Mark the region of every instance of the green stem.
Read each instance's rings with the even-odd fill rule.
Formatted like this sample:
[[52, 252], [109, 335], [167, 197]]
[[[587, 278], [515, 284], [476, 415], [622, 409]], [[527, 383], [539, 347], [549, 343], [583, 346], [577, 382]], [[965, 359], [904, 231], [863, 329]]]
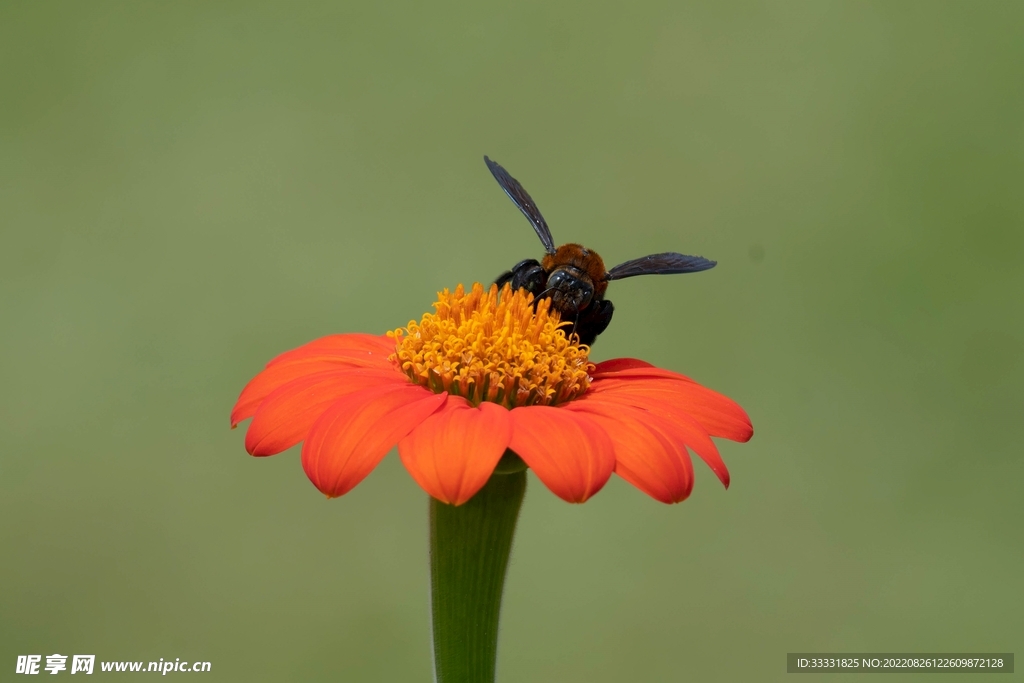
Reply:
[[476, 495], [463, 505], [455, 507], [430, 498], [430, 544], [431, 596], [435, 679], [437, 683], [493, 683], [495, 676], [499, 615], [504, 582], [516, 524], [526, 487], [526, 469], [504, 474], [500, 468]]

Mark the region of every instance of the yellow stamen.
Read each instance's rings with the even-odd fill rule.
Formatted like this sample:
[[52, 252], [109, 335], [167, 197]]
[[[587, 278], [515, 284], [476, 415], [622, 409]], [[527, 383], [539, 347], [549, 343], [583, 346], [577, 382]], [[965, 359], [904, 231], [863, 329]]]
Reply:
[[589, 347], [579, 344], [576, 336], [567, 339], [557, 312], [550, 311], [550, 299], [541, 299], [534, 310], [533, 295], [523, 290], [514, 291], [507, 285], [500, 291], [495, 284], [486, 292], [478, 282], [467, 296], [461, 283], [452, 293], [447, 289], [441, 292], [434, 306], [436, 313], [425, 313], [420, 322], [410, 321], [408, 326], [388, 333], [396, 342], [396, 353], [390, 357], [413, 381], [438, 393], [445, 391], [465, 398], [475, 405], [487, 400], [510, 408], [528, 405], [554, 405], [573, 399], [586, 391], [590, 381]]

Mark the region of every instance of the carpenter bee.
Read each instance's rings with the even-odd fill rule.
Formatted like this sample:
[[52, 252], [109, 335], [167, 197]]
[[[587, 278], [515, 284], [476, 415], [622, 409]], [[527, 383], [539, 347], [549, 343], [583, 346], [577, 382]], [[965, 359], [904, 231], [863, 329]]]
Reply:
[[574, 242], [556, 248], [549, 228], [537, 206], [522, 186], [501, 166], [484, 155], [485, 163], [501, 187], [531, 223], [547, 253], [541, 262], [533, 259], [523, 260], [497, 278], [495, 283], [500, 287], [509, 282], [514, 289], [526, 289], [538, 299], [548, 297], [551, 301], [551, 309], [558, 312], [562, 320], [572, 325], [566, 328], [566, 335], [576, 333], [581, 344], [591, 345], [610, 323], [614, 308], [611, 301], [604, 298], [609, 281], [647, 274], [668, 274], [698, 272], [714, 267], [717, 262], [698, 256], [690, 256], [672, 252], [655, 254], [624, 262], [606, 271], [603, 260], [598, 254]]

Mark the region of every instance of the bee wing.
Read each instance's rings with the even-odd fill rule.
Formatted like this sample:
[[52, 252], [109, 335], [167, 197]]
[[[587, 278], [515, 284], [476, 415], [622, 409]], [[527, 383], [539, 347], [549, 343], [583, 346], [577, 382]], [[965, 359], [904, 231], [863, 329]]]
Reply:
[[485, 154], [484, 161], [494, 177], [505, 192], [532, 224], [547, 253], [552, 254], [556, 251], [551, 233], [547, 224], [533, 200], [519, 182], [514, 179], [502, 166], [491, 160]]
[[624, 262], [614, 267], [606, 274], [605, 279], [609, 281], [648, 274], [672, 274], [698, 272], [712, 268], [718, 263], [699, 256], [692, 256], [671, 252], [655, 254]]

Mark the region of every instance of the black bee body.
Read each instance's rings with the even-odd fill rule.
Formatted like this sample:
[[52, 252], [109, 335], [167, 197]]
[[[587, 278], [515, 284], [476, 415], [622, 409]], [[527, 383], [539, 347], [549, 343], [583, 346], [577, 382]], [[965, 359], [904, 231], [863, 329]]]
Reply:
[[546, 297], [551, 299], [551, 309], [558, 312], [563, 322], [570, 324], [565, 333], [578, 335], [580, 344], [592, 345], [598, 336], [609, 326], [615, 307], [604, 297], [609, 281], [646, 274], [663, 274], [697, 272], [715, 267], [716, 262], [697, 256], [688, 256], [672, 252], [656, 254], [625, 262], [607, 271], [600, 256], [582, 245], [571, 243], [555, 248], [550, 230], [536, 205], [519, 182], [512, 178], [505, 169], [485, 156], [485, 162], [498, 183], [531, 223], [546, 250], [543, 260], [528, 259], [521, 261], [494, 281], [499, 287], [509, 283], [515, 289], [526, 289], [538, 299]]
[[594, 291], [593, 281], [589, 274], [570, 265], [552, 271], [546, 270], [542, 264], [533, 258], [522, 261], [498, 278], [494, 283], [501, 287], [508, 283], [515, 289], [523, 289], [532, 293], [537, 299], [548, 295], [552, 300], [552, 308], [558, 311], [563, 321], [573, 324], [565, 330], [567, 334], [577, 333], [581, 344], [591, 345], [610, 323], [614, 309], [613, 303]]

